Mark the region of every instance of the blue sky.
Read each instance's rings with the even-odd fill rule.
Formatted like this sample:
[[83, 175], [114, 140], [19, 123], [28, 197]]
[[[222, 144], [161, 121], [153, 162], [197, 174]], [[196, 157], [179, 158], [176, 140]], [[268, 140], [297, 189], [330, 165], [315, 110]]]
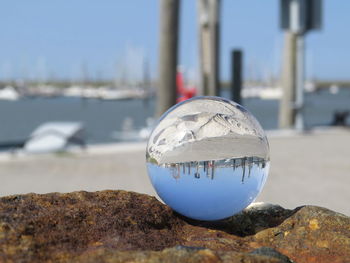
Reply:
[[[83, 65], [92, 78], [111, 78], [125, 74], [129, 77], [140, 77], [142, 70], [142, 56], [149, 60], [153, 77], [156, 77], [158, 57], [159, 0], [113, 0], [91, 1], [76, 0], [72, 1], [56, 0], [47, 1], [43, 0], [0, 0], [2, 12], [0, 18], [0, 79], [12, 77], [45, 78], [52, 76], [60, 78], [82, 78]], [[232, 48], [244, 48], [245, 76], [250, 77], [263, 77], [273, 73], [278, 73], [283, 43], [283, 34], [280, 30], [278, 18], [279, 0], [222, 0], [221, 57], [221, 78], [225, 80], [229, 79], [229, 53]], [[338, 0], [324, 0], [324, 26], [322, 31], [309, 33], [306, 39], [307, 51], [307, 76], [324, 79], [350, 79], [350, 36], [347, 29], [350, 25], [350, 17], [347, 12], [350, 8], [350, 1]], [[197, 52], [196, 0], [183, 0], [181, 4], [180, 63], [187, 71], [189, 76], [194, 76], [198, 65]]]

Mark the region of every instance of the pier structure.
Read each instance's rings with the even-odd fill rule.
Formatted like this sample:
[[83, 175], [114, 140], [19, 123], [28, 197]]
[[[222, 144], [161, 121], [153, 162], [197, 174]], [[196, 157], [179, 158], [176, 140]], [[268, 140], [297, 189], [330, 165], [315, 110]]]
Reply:
[[305, 44], [304, 40], [306, 33], [312, 30], [317, 30], [321, 28], [322, 0], [280, 0], [280, 14], [281, 28], [286, 31], [285, 36], [285, 48], [283, 56], [282, 85], [283, 91], [280, 104], [279, 127], [285, 129], [294, 128], [299, 131], [304, 131], [304, 120], [303, 116], [304, 106], [305, 64]]

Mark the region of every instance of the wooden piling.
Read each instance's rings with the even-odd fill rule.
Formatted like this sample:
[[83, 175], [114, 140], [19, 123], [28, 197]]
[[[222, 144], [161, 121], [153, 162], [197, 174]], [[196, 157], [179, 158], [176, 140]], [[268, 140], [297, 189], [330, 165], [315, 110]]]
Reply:
[[159, 79], [157, 87], [157, 98], [156, 117], [160, 116], [167, 110], [176, 103], [176, 72], [178, 61], [177, 59], [178, 55], [178, 44], [179, 14], [180, 0], [160, 0], [160, 31], [159, 64]]
[[199, 53], [200, 65], [200, 92], [202, 95], [213, 96], [220, 96], [219, 66], [220, 24], [219, 16], [220, 18], [220, 0], [198, 0], [199, 34], [199, 47], [200, 55]]
[[287, 31], [285, 34], [285, 43], [283, 59], [282, 80], [282, 88], [283, 92], [282, 97], [280, 101], [279, 122], [279, 127], [283, 129], [288, 129], [294, 127], [295, 117], [295, 108], [294, 101], [295, 103], [296, 80], [296, 44], [297, 36], [294, 32]]

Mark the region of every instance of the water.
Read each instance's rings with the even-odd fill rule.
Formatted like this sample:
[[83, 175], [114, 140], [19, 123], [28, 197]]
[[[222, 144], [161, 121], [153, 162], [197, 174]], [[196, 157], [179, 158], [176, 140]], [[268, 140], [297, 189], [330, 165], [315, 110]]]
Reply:
[[263, 187], [267, 178], [269, 167], [269, 162], [260, 158], [252, 157], [250, 158], [244, 158], [228, 159], [216, 161], [194, 162], [159, 165], [149, 163], [147, 166], [152, 183], [157, 191], [162, 200], [179, 213], [192, 218], [200, 220], [216, 220], [228, 217], [239, 212], [253, 202]]
[[[26, 139], [36, 127], [44, 122], [51, 121], [81, 121], [85, 124], [87, 141], [89, 144], [115, 142], [118, 140], [113, 137], [113, 132], [121, 129], [123, 121], [127, 117], [133, 118], [135, 128], [145, 126], [145, 118], [153, 116], [155, 101], [151, 99], [147, 104], [140, 100], [116, 101], [102, 101], [91, 99], [84, 99], [59, 97], [57, 98], [47, 98], [23, 99], [16, 101], [4, 101], [0, 100], [0, 142]], [[326, 125], [331, 123], [332, 117], [335, 110], [350, 110], [350, 89], [342, 88], [337, 95], [330, 94], [327, 90], [323, 90], [317, 93], [306, 94], [305, 99], [306, 103], [305, 112], [306, 127], [312, 127], [316, 125]], [[279, 102], [276, 100], [262, 100], [253, 98], [243, 100], [243, 104], [249, 111], [253, 113], [265, 130], [274, 129], [278, 128], [278, 110]], [[229, 97], [229, 92], [224, 89], [223, 94], [224, 97]], [[350, 126], [350, 118], [348, 118], [348, 123]]]
[[145, 126], [145, 119], [153, 115], [154, 109], [154, 101], [148, 103], [141, 100], [100, 101], [102, 100], [70, 98], [59, 97], [57, 98], [46, 98], [24, 99], [16, 101], [0, 101], [0, 142], [20, 140], [27, 138], [34, 129], [44, 122], [55, 121], [79, 121], [84, 123], [86, 130], [87, 143], [92, 144], [113, 142], [117, 141], [113, 137], [113, 132], [121, 129], [123, 121], [126, 117], [130, 117], [134, 122], [135, 128]]

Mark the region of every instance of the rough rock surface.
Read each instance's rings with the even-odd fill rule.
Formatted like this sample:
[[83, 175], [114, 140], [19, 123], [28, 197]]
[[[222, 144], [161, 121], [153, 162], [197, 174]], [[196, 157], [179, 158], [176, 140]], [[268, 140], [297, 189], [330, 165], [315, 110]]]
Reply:
[[0, 198], [0, 262], [171, 262], [272, 262], [288, 263], [293, 261], [299, 263], [350, 262], [350, 218], [321, 207], [308, 206], [287, 210], [277, 206], [263, 206], [253, 207], [227, 220], [209, 223], [190, 220], [177, 215], [168, 207], [150, 196], [124, 191], [103, 191], [94, 193], [78, 192], [63, 194], [54, 193], [42, 195], [32, 194], [12, 196]]

